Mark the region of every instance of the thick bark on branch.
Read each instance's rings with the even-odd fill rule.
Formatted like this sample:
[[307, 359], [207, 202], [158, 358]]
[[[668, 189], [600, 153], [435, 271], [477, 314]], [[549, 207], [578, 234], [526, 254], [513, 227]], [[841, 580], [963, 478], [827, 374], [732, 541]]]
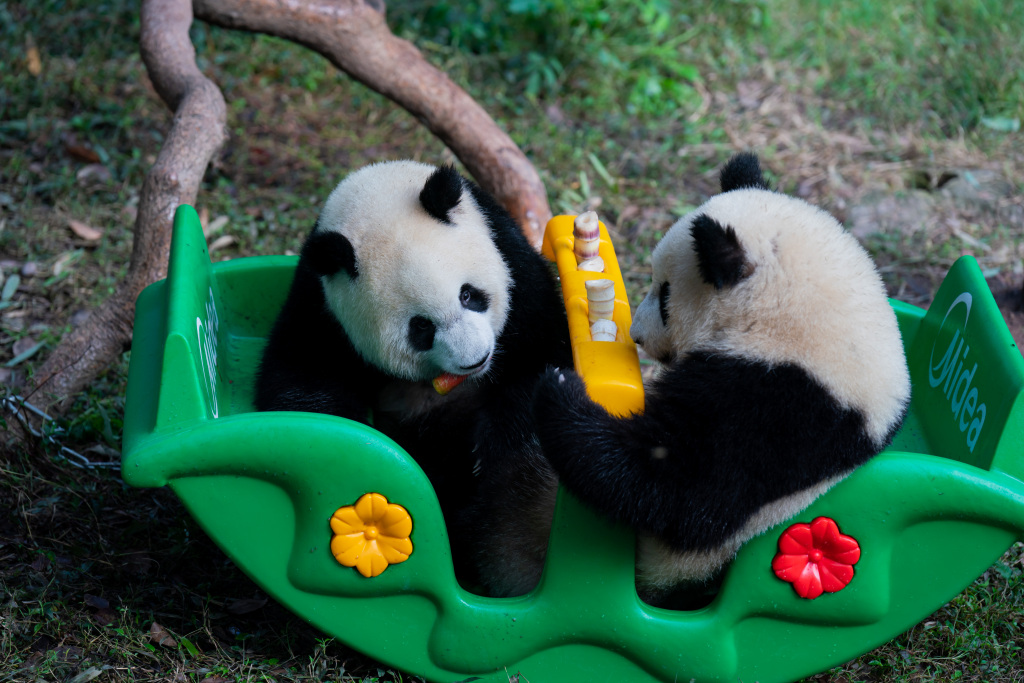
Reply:
[[142, 188], [129, 272], [114, 294], [79, 328], [70, 333], [38, 370], [32, 382], [45, 403], [66, 407], [74, 395], [95, 379], [130, 342], [135, 300], [144, 287], [166, 275], [173, 211], [182, 203], [194, 204], [205, 169], [226, 138], [225, 102], [219, 89], [199, 72], [188, 33], [195, 9], [196, 16], [217, 25], [280, 36], [316, 50], [345, 72], [406, 108], [453, 150], [479, 184], [510, 210], [531, 242], [539, 247], [544, 225], [551, 216], [544, 188], [536, 171], [516, 145], [468, 94], [426, 61], [415, 47], [391, 34], [385, 22], [383, 3], [378, 0], [162, 0], [143, 0], [141, 50], [150, 77], [160, 96], [175, 113], [172, 128], [155, 164], [147, 176]]
[[439, 70], [429, 64], [412, 44], [393, 35], [386, 25], [383, 1], [367, 0], [194, 0], [196, 16], [217, 25], [283, 37], [313, 49], [354, 78], [391, 99], [414, 115], [452, 150], [482, 187], [496, 197], [513, 215], [530, 241], [539, 248], [544, 227], [551, 215], [544, 187], [534, 167], [511, 139], [470, 96]]
[[221, 91], [198, 70], [188, 32], [193, 18], [189, 0], [144, 0], [141, 13], [141, 52], [151, 79], [158, 93], [175, 113], [171, 129], [153, 167], [146, 176], [141, 193], [135, 226], [131, 261], [127, 275], [112, 295], [79, 327], [66, 336], [35, 374], [33, 384], [45, 403], [59, 402], [59, 407], [66, 407], [75, 394], [101, 374], [130, 343], [136, 298], [145, 286], [165, 276], [169, 252], [173, 214], [179, 203], [194, 204], [204, 172], [214, 155], [226, 139], [226, 108]]

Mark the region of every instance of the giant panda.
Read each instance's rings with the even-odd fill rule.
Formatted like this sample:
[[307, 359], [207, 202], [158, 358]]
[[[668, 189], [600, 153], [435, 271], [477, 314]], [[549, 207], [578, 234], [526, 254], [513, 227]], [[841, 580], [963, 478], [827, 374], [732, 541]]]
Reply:
[[[554, 503], [554, 479], [536, 444], [530, 407], [534, 384], [548, 366], [571, 362], [565, 313], [550, 266], [531, 247], [511, 217], [495, 200], [448, 165], [436, 167], [409, 160], [372, 164], [349, 175], [332, 191], [302, 248], [289, 294], [273, 327], [257, 375], [254, 403], [258, 410], [293, 410], [328, 413], [370, 424], [392, 438], [418, 462], [434, 486], [445, 517], [459, 575], [472, 585], [485, 550], [476, 550], [485, 533], [510, 525], [479, 518], [495, 510], [522, 510], [550, 521]], [[544, 547], [519, 548], [511, 556], [542, 563]], [[504, 484], [512, 467], [527, 490], [520, 495]], [[433, 380], [459, 384], [444, 395], [435, 390]]]
[[568, 490], [611, 519], [638, 531], [637, 587], [642, 598], [659, 605], [679, 585], [697, 586], [712, 579], [746, 540], [791, 517], [890, 443], [905, 415], [910, 394], [910, 382], [899, 330], [882, 282], [869, 256], [832, 216], [802, 201], [770, 190], [755, 155], [735, 155], [721, 172], [721, 192], [678, 221], [658, 244], [652, 256], [653, 284], [636, 312], [629, 334], [662, 368], [646, 389], [644, 413], [617, 419], [587, 397], [582, 381], [571, 371], [550, 370], [538, 384], [534, 409], [544, 454]]

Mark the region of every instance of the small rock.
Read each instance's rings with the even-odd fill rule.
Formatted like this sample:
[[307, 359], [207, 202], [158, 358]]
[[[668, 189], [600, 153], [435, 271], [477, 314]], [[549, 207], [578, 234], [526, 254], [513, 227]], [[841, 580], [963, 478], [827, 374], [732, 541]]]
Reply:
[[76, 174], [76, 178], [80, 184], [85, 186], [92, 185], [101, 185], [109, 183], [112, 179], [112, 175], [109, 169], [105, 165], [98, 163], [84, 165]]
[[935, 196], [922, 190], [913, 190], [901, 195], [876, 194], [868, 196], [849, 209], [848, 218], [850, 232], [860, 240], [876, 233], [897, 232], [906, 236], [927, 228], [935, 222]]
[[73, 328], [80, 327], [88, 318], [90, 314], [90, 311], [86, 309], [82, 309], [75, 312], [71, 317], [70, 322]]
[[36, 340], [30, 336], [25, 336], [13, 343], [12, 350], [14, 356], [18, 356], [26, 351], [36, 345]]
[[999, 172], [985, 169], [966, 169], [951, 173], [954, 177], [942, 185], [940, 190], [942, 194], [952, 198], [960, 205], [991, 205], [1006, 197], [1012, 196], [1014, 189], [1013, 184]]
[[557, 104], [549, 104], [545, 109], [545, 114], [550, 122], [556, 125], [563, 125], [567, 123], [567, 118], [563, 110]]
[[38, 266], [36, 262], [25, 262], [21, 269], [21, 275], [24, 277], [31, 277], [35, 275], [38, 271]]

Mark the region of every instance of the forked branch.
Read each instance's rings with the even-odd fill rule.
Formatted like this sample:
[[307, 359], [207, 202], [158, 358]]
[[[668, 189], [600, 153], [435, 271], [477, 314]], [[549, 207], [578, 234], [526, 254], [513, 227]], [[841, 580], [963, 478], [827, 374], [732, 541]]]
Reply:
[[389, 98], [410, 112], [451, 149], [481, 186], [495, 196], [513, 215], [530, 241], [539, 248], [544, 227], [551, 216], [544, 187], [535, 169], [515, 143], [469, 95], [439, 70], [428, 63], [417, 48], [407, 41], [394, 36], [387, 27], [383, 2], [372, 0], [319, 0], [312, 2], [269, 0], [195, 0], [194, 5], [197, 16], [213, 24], [282, 37], [315, 50], [352, 77]]
[[64, 409], [74, 396], [103, 372], [130, 344], [136, 298], [145, 286], [165, 276], [169, 253], [173, 213], [180, 203], [194, 203], [206, 168], [226, 138], [226, 107], [220, 90], [198, 70], [188, 32], [193, 19], [191, 4], [186, 0], [144, 0], [141, 9], [141, 52], [150, 77], [157, 91], [174, 113], [172, 127], [154, 165], [145, 178], [140, 195], [139, 208], [133, 231], [133, 247], [128, 272], [115, 291], [82, 325], [66, 335], [33, 377], [33, 386], [47, 404]]
[[188, 32], [194, 15], [216, 25], [283, 37], [317, 51], [354, 78], [395, 101], [420, 120], [455, 153], [478, 182], [508, 208], [532, 243], [538, 246], [550, 212], [542, 182], [532, 165], [511, 139], [469, 95], [427, 62], [413, 45], [394, 36], [386, 26], [384, 4], [373, 0], [196, 0], [143, 0], [141, 18], [141, 51], [149, 75], [159, 95], [174, 113], [172, 128], [142, 187], [129, 272], [111, 297], [78, 328], [67, 335], [34, 375], [33, 386], [46, 404], [66, 408], [73, 396], [97, 378], [130, 343], [136, 298], [144, 287], [166, 275], [174, 209], [182, 203], [194, 204], [205, 169], [226, 139], [226, 114], [221, 90], [198, 70]]

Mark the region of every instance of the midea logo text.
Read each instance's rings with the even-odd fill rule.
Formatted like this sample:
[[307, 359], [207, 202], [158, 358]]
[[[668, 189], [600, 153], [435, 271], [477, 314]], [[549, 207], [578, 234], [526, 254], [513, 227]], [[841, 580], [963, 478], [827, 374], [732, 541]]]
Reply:
[[[965, 291], [955, 299], [948, 310], [936, 335], [929, 362], [929, 384], [934, 389], [939, 389], [949, 403], [955, 422], [961, 433], [966, 432], [966, 445], [972, 453], [983, 427], [987, 412], [986, 404], [982, 402], [977, 387], [971, 386], [979, 365], [975, 362], [968, 371], [970, 345], [966, 343], [965, 336], [972, 303], [972, 295]], [[936, 349], [941, 348], [939, 339], [951, 332], [952, 336], [940, 360], [935, 361]]]

